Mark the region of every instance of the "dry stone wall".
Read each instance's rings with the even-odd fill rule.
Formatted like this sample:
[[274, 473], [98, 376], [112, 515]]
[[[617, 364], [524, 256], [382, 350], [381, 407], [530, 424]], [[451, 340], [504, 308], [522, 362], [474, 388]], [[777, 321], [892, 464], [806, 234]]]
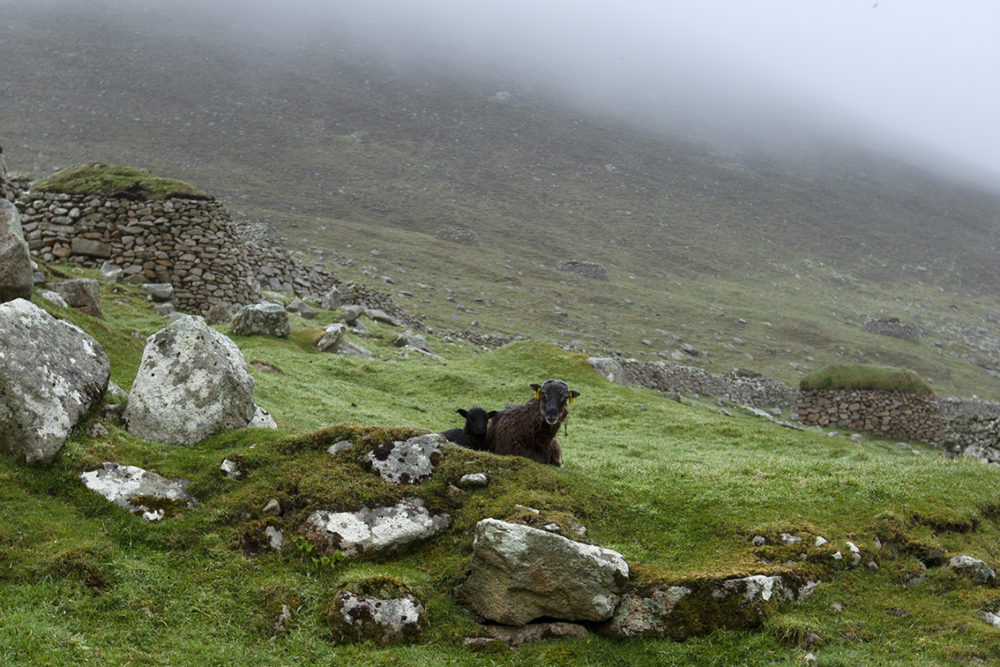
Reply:
[[953, 456], [968, 456], [987, 463], [1000, 464], [1000, 417], [990, 417], [977, 414], [971, 415], [960, 415], [949, 420], [947, 429], [940, 435], [935, 444]]
[[172, 284], [176, 308], [185, 312], [203, 313], [217, 303], [247, 304], [259, 301], [262, 288], [294, 294], [298, 296], [319, 298], [337, 282], [333, 277], [319, 270], [299, 264], [286, 249], [244, 242], [225, 207], [215, 200], [174, 198], [154, 201], [136, 201], [132, 199], [58, 193], [22, 193], [16, 201], [22, 216], [22, 227], [32, 253], [45, 262], [70, 262], [95, 268], [108, 261], [124, 270], [125, 280], [135, 283], [156, 282]]
[[798, 419], [803, 425], [848, 429], [928, 442], [935, 442], [947, 426], [947, 421], [939, 405], [937, 398], [932, 395], [924, 395], [866, 390], [803, 390], [799, 392]]

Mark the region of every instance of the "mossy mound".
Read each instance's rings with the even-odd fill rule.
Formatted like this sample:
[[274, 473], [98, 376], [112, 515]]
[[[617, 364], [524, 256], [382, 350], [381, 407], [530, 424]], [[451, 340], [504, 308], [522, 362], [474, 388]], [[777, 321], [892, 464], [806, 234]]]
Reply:
[[800, 388], [804, 390], [870, 390], [916, 394], [933, 394], [931, 387], [923, 380], [911, 371], [894, 367], [859, 364], [828, 365], [807, 375], [800, 382]]
[[113, 166], [94, 162], [88, 164], [75, 166], [56, 173], [49, 177], [36, 182], [32, 185], [31, 192], [50, 192], [72, 194], [95, 195], [144, 201], [177, 198], [209, 200], [211, 196], [184, 182], [158, 177], [150, 173], [132, 168]]

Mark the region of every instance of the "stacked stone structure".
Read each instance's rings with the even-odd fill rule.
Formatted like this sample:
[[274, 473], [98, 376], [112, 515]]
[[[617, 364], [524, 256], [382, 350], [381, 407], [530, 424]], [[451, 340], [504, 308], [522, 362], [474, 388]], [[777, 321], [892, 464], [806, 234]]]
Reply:
[[920, 330], [916, 325], [904, 323], [895, 317], [880, 319], [870, 319], [864, 323], [863, 329], [868, 332], [897, 338], [914, 342], [920, 342]]
[[172, 198], [150, 201], [138, 201], [126, 198], [58, 193], [24, 192], [17, 199], [25, 237], [33, 254], [46, 262], [71, 262], [95, 268], [108, 261], [123, 269], [126, 281], [136, 283], [170, 283], [174, 289], [176, 307], [184, 312], [204, 313], [216, 304], [247, 304], [259, 301], [262, 287], [306, 297], [318, 298], [337, 282], [331, 275], [297, 263], [286, 249], [244, 243], [225, 206], [213, 199]]
[[797, 408], [799, 422], [806, 425], [862, 431], [906, 439], [935, 442], [946, 428], [947, 422], [936, 397], [930, 394], [916, 394], [867, 390], [801, 390]]
[[947, 428], [942, 432], [934, 444], [954, 456], [968, 456], [983, 462], [1000, 464], [1000, 418], [975, 414], [958, 416], [949, 420]]

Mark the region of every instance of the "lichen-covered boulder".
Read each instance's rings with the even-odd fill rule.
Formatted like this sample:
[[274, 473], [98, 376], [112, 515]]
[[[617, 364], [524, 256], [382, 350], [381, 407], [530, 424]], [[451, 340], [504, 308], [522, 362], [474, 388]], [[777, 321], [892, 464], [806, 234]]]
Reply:
[[288, 337], [292, 331], [287, 311], [280, 304], [267, 302], [245, 306], [240, 309], [230, 324], [231, 334], [240, 336], [267, 335], [278, 337]]
[[946, 567], [958, 575], [969, 580], [978, 585], [996, 585], [997, 581], [997, 577], [995, 571], [986, 563], [979, 559], [964, 555], [959, 555], [951, 558], [948, 562]]
[[183, 509], [193, 507], [196, 501], [186, 490], [189, 481], [181, 479], [170, 479], [138, 467], [105, 462], [100, 469], [80, 473], [80, 480], [90, 489], [103, 496], [115, 504], [149, 521], [161, 520], [165, 517], [172, 516]]
[[342, 323], [334, 323], [324, 327], [326, 333], [323, 335], [317, 343], [317, 350], [321, 352], [335, 352], [342, 340], [347, 327]]
[[4, 199], [0, 199], [0, 302], [5, 302], [20, 298], [27, 300], [31, 298], [33, 286], [33, 270], [28, 245], [24, 238], [17, 209], [14, 204]]
[[348, 583], [334, 593], [326, 616], [333, 638], [339, 642], [371, 641], [378, 644], [417, 640], [425, 625], [424, 605], [407, 587], [389, 578], [376, 577], [372, 579]]
[[94, 317], [103, 319], [103, 315], [100, 282], [93, 279], [77, 278], [56, 282], [49, 284], [50, 288], [62, 296], [69, 306]]
[[611, 617], [628, 582], [629, 570], [624, 558], [615, 551], [573, 541], [549, 532], [493, 519], [484, 519], [477, 524], [469, 575], [456, 589], [457, 598], [481, 617], [508, 625], [522, 625], [541, 617], [573, 621], [602, 621]]
[[438, 434], [426, 434], [403, 441], [395, 441], [378, 446], [364, 457], [364, 463], [368, 465], [386, 481], [397, 484], [415, 484], [431, 476], [435, 465], [441, 454], [441, 450], [446, 441]]
[[142, 438], [172, 444], [190, 445], [225, 429], [241, 429], [249, 426], [259, 411], [253, 400], [254, 381], [240, 349], [225, 336], [208, 326], [201, 317], [182, 316], [148, 339], [123, 418], [129, 432]]
[[100, 344], [76, 326], [55, 318], [23, 298], [0, 304], [0, 447], [28, 464], [48, 463], [68, 439], [73, 429], [102, 396], [108, 385], [110, 366], [108, 358]]
[[356, 512], [336, 512], [319, 510], [312, 513], [300, 529], [300, 533], [315, 544], [325, 546], [327, 551], [340, 551], [349, 556], [376, 554], [392, 554], [401, 552], [411, 545], [427, 539], [447, 528], [450, 523], [450, 516], [445, 513], [432, 514], [424, 505], [421, 499], [407, 498], [392, 506], [379, 507], [372, 509], [365, 507]]

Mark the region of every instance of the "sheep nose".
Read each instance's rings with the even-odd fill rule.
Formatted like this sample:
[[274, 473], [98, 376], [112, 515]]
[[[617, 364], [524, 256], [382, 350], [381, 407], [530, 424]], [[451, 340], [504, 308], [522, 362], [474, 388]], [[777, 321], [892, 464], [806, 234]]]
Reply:
[[550, 425], [554, 425], [558, 424], [559, 420], [558, 415], [546, 415], [545, 420]]

